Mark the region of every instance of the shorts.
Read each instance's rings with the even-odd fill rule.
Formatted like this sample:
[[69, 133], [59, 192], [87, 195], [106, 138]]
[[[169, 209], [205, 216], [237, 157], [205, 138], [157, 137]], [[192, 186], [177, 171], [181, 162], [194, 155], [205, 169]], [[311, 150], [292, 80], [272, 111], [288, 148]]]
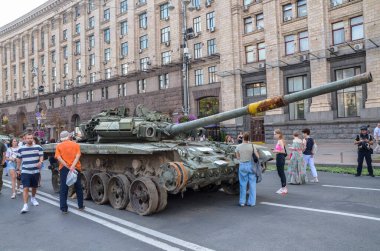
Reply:
[[7, 162], [7, 168], [8, 172], [10, 170], [15, 170], [16, 168], [16, 164], [13, 162]]
[[38, 183], [40, 175], [41, 174], [37, 173], [33, 174], [21, 173], [21, 178], [22, 184], [24, 188], [36, 188], [38, 187]]

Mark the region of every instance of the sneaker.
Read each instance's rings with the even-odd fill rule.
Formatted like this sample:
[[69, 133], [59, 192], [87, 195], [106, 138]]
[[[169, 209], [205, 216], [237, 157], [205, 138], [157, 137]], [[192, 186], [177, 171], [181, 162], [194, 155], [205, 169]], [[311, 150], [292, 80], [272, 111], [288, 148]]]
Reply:
[[374, 174], [370, 174], [367, 176], [374, 177], [376, 176]]
[[358, 174], [355, 174], [355, 177], [360, 177], [362, 175]]
[[11, 197], [11, 199], [15, 199], [16, 195], [14, 192]]
[[282, 189], [282, 193], [280, 194], [284, 195], [288, 193], [288, 189], [285, 187], [283, 188]]
[[25, 203], [20, 213], [23, 214], [29, 211], [28, 205], [26, 204]]
[[33, 206], [38, 206], [39, 204], [35, 197], [32, 197], [31, 200], [31, 204], [32, 202]]
[[316, 177], [311, 180], [309, 181], [312, 183], [318, 183], [319, 181], [317, 177]]
[[281, 188], [275, 192], [278, 194], [282, 194], [283, 192], [283, 188]]
[[18, 195], [22, 194], [22, 191], [18, 189], [16, 191], [17, 196]]
[[77, 209], [80, 211], [84, 211], [85, 210], [85, 206], [82, 207]]
[[63, 213], [61, 214], [65, 214], [64, 215], [69, 213], [67, 212], [69, 211], [65, 210], [60, 211]]

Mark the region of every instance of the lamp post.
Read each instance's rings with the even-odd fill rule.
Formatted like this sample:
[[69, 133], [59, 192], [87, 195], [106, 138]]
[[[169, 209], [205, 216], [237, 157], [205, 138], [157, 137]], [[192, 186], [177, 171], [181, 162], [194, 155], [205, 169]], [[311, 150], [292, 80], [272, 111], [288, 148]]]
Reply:
[[[188, 7], [190, 12], [191, 11], [195, 8], [191, 5], [192, 6], [187, 7], [190, 3], [192, 1], [188, 0], [180, 0], [182, 7], [182, 41], [181, 48], [183, 48], [182, 69], [182, 74], [183, 96], [183, 108], [182, 108], [184, 115], [188, 115], [190, 111], [189, 84], [189, 71], [190, 55], [187, 43], [188, 38], [187, 37], [187, 17], [186, 13]], [[170, 2], [169, 3], [169, 9], [172, 10], [176, 7]]]
[[[40, 103], [39, 94], [40, 92], [44, 92], [44, 86], [38, 84], [37, 89], [37, 101], [36, 108], [35, 112], [36, 112], [37, 126], [37, 131], [39, 135], [40, 130], [41, 118], [40, 107]], [[32, 71], [32, 75], [35, 77], [39, 76], [38, 75], [38, 67], [33, 67]], [[38, 83], [38, 78], [37, 81]]]

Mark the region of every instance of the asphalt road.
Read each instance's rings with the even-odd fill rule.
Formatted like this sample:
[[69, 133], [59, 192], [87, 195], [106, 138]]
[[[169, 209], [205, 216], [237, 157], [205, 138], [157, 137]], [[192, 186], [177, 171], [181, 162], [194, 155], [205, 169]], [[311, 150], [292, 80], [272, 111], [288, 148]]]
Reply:
[[380, 228], [380, 178], [364, 177], [355, 177], [348, 175], [320, 173], [320, 183], [297, 186], [289, 186], [289, 194], [285, 196], [275, 194], [280, 182], [276, 172], [265, 173], [263, 182], [258, 185], [257, 207], [238, 207], [238, 196], [229, 196], [220, 191], [215, 193], [195, 192], [188, 192], [182, 196], [170, 196], [167, 209], [159, 214], [143, 217], [124, 211], [114, 210], [108, 205], [99, 206], [90, 201], [86, 201], [86, 212], [80, 212], [71, 206], [69, 215], [62, 215], [57, 206], [57, 195], [51, 191], [49, 171], [45, 171], [39, 200], [40, 206], [30, 208], [30, 213], [19, 215], [23, 202], [19, 195], [15, 200], [10, 199], [10, 189], [7, 181], [0, 197], [0, 250], [139, 250], [311, 250], [379, 250], [380, 244], [379, 234]]

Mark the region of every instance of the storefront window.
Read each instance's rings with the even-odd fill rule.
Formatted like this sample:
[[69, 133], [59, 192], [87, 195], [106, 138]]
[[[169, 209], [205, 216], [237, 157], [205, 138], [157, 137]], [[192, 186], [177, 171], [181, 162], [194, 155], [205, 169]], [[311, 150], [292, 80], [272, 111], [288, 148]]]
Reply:
[[198, 108], [199, 108], [198, 112], [198, 116], [199, 118], [209, 116], [215, 114], [217, 114], [219, 111], [219, 98], [215, 97], [205, 97], [207, 98], [203, 98], [198, 101]]
[[[362, 102], [362, 86], [353, 87], [337, 91], [338, 113], [338, 117], [353, 117], [360, 116], [360, 105]], [[336, 80], [340, 80], [348, 78], [360, 74], [360, 67], [353, 67], [355, 68], [350, 68], [335, 70]]]

